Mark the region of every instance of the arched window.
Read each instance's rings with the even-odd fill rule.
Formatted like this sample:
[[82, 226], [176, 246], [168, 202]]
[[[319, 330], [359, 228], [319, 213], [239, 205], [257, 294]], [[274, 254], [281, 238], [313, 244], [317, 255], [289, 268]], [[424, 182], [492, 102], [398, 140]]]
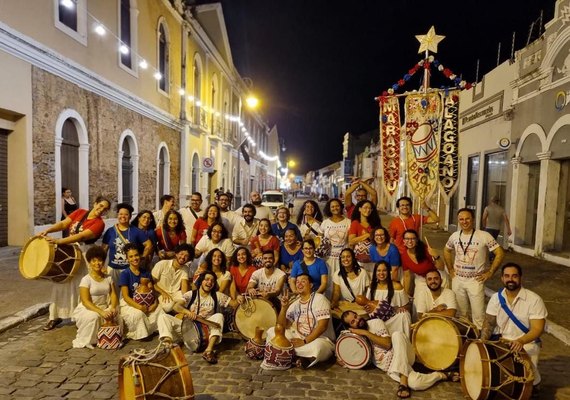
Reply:
[[191, 183], [191, 192], [195, 192], [199, 191], [199, 183], [200, 163], [199, 158], [197, 154], [194, 154], [193, 157], [192, 162]]
[[135, 136], [130, 130], [126, 130], [122, 134], [119, 141], [118, 164], [118, 193], [117, 200], [120, 202], [126, 202], [130, 204], [137, 210], [138, 208], [138, 149]]
[[194, 98], [194, 104], [193, 121], [195, 125], [200, 125], [200, 112], [201, 90], [201, 65], [198, 59], [194, 59], [194, 71], [193, 84], [194, 90], [193, 94]]
[[133, 200], [133, 196], [134, 190], [133, 185], [134, 165], [131, 153], [130, 138], [123, 141], [122, 149], [121, 166], [122, 192], [122, 201], [127, 203], [132, 204]]
[[157, 184], [156, 201], [157, 205], [158, 205], [160, 197], [165, 194], [169, 194], [171, 192], [170, 187], [170, 156], [167, 147], [165, 143], [161, 143], [159, 146], [156, 163], [157, 177], [156, 186]]
[[79, 196], [79, 149], [80, 145], [76, 127], [72, 119], [70, 117], [64, 121], [62, 129], [61, 156], [61, 186], [72, 190], [74, 196]]
[[169, 42], [168, 33], [164, 23], [160, 21], [158, 32], [158, 62], [159, 72], [161, 75], [161, 79], [158, 81], [159, 89], [166, 93], [170, 92], [169, 91], [169, 84], [168, 86], [169, 78]]

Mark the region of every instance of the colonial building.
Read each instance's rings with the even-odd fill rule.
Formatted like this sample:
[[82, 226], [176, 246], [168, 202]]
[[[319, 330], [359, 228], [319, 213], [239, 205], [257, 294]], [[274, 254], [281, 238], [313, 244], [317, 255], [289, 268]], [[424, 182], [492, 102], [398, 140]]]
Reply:
[[[0, 77], [0, 245], [21, 245], [36, 231], [61, 219], [61, 188], [70, 187], [81, 207], [89, 208], [95, 197], [102, 194], [117, 202], [130, 201], [136, 210], [157, 208], [160, 195], [168, 193], [175, 195], [180, 205], [186, 204], [186, 196], [195, 190], [211, 196], [215, 188], [222, 187], [235, 193], [238, 185], [245, 197], [252, 189], [265, 190], [270, 175], [266, 158], [279, 150], [269, 146], [269, 128], [259, 115], [244, 105], [250, 88], [234, 67], [221, 5], [215, 4], [190, 7], [180, 0], [139, 1], [135, 0], [5, 0], [0, 3], [0, 63], [3, 73]], [[248, 144], [249, 166], [237, 151], [241, 144]], [[239, 168], [241, 180], [240, 185], [235, 179]]]

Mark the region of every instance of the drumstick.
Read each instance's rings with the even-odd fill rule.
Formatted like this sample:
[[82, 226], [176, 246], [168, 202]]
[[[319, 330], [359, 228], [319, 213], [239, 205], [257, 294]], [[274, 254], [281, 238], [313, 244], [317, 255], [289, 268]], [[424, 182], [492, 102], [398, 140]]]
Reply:
[[208, 320], [200, 316], [196, 316], [196, 321], [218, 329], [221, 329], [221, 327], [218, 323], [211, 321]]

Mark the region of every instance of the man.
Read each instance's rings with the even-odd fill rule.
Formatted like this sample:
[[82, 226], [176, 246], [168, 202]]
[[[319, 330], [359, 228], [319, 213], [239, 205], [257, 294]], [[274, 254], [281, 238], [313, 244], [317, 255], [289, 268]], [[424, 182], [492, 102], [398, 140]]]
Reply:
[[389, 377], [399, 383], [397, 394], [398, 398], [409, 398], [412, 390], [426, 390], [437, 382], [443, 380], [459, 381], [459, 374], [455, 372], [433, 372], [425, 374], [414, 371], [412, 367], [415, 360], [414, 351], [411, 344], [403, 332], [394, 332], [391, 337], [382, 319], [373, 319], [366, 321], [353, 311], [345, 311], [340, 318], [349, 328], [350, 332], [363, 336], [369, 339], [373, 347], [373, 361], [374, 365], [387, 373]]
[[247, 203], [241, 208], [242, 216], [242, 220], [234, 226], [234, 229], [232, 233], [232, 240], [235, 245], [244, 246], [249, 246], [249, 242], [251, 238], [256, 235], [258, 230], [259, 220], [255, 218], [256, 214], [256, 207], [252, 204]]
[[[355, 179], [349, 187], [345, 193], [344, 200], [347, 218], [351, 219], [352, 213], [354, 209], [356, 204], [361, 201], [366, 200], [370, 195], [370, 201], [375, 205], [377, 205], [377, 191], [368, 184], [363, 180], [359, 179]], [[352, 195], [356, 190], [355, 197], [356, 203], [353, 203]]]
[[[460, 230], [451, 235], [444, 249], [444, 258], [447, 266], [452, 266], [449, 271], [452, 279], [452, 289], [456, 294], [459, 316], [466, 318], [470, 307], [473, 323], [481, 330], [485, 317], [485, 300], [484, 283], [493, 276], [504, 258], [503, 250], [489, 233], [474, 228], [474, 214], [472, 210], [467, 208], [463, 208], [458, 211], [458, 219]], [[490, 268], [487, 267], [488, 252], [493, 252], [495, 256]]]
[[[269, 219], [271, 223], [275, 223], [275, 215], [271, 211], [269, 207], [262, 205], [262, 199], [260, 193], [256, 191], [250, 192], [250, 203], [254, 205], [256, 209], [256, 216], [259, 220], [264, 218]], [[243, 207], [235, 211], [239, 214], [242, 212]]]
[[161, 208], [153, 213], [156, 223], [156, 227], [161, 227], [163, 223], [163, 219], [167, 212], [174, 207], [175, 200], [173, 195], [166, 194], [160, 197], [160, 206]]
[[511, 350], [518, 352], [524, 349], [531, 359], [534, 377], [533, 397], [538, 397], [539, 385], [541, 378], [538, 368], [538, 360], [541, 346], [539, 338], [544, 331], [546, 319], [548, 314], [543, 300], [535, 293], [522, 287], [522, 268], [516, 263], [507, 263], [502, 268], [501, 280], [504, 288], [493, 294], [487, 306], [485, 323], [481, 333], [481, 339], [489, 340], [492, 334], [500, 335], [501, 339], [509, 341]]
[[216, 200], [216, 204], [220, 207], [221, 216], [226, 227], [228, 231], [229, 236], [231, 237], [233, 232], [234, 226], [238, 223], [240, 218], [238, 214], [230, 209], [231, 200], [229, 194], [225, 193], [218, 193]]
[[422, 210], [427, 210], [428, 214], [427, 216], [412, 213], [412, 199], [406, 196], [402, 196], [396, 201], [396, 205], [399, 215], [390, 222], [389, 229], [391, 240], [398, 248], [401, 254], [406, 250], [403, 239], [404, 232], [407, 230], [413, 230], [419, 233], [422, 224], [434, 223], [439, 221], [439, 217], [424, 201], [422, 205]]
[[[220, 310], [221, 308], [230, 306], [235, 309], [243, 300], [243, 296], [238, 296], [237, 300], [233, 300], [228, 296], [217, 291], [216, 274], [211, 271], [206, 271], [201, 274], [196, 283], [198, 290], [185, 293], [183, 301], [176, 302], [173, 306], [173, 310], [179, 313], [183, 314], [183, 318], [188, 318], [192, 320], [200, 319], [204, 319], [215, 324], [210, 325], [209, 340], [207, 347], [203, 353], [202, 358], [211, 364], [217, 364], [217, 356], [214, 350], [215, 345], [221, 342], [224, 322], [224, 317]], [[181, 328], [182, 324], [182, 319], [166, 314], [162, 314], [158, 320], [159, 339], [166, 341], [182, 341], [182, 336]]]
[[159, 302], [165, 312], [169, 313], [172, 309], [175, 302], [183, 301], [183, 293], [189, 292], [190, 286], [190, 280], [193, 274], [190, 274], [188, 264], [194, 257], [194, 248], [188, 244], [184, 243], [176, 246], [174, 250], [175, 254], [175, 258], [170, 260], [162, 260], [156, 263], [152, 270], [152, 276], [155, 283], [155, 290], [160, 293]]
[[[319, 362], [328, 360], [334, 354], [334, 333], [331, 322], [330, 304], [324, 295], [317, 293], [312, 290], [313, 283], [311, 278], [307, 273], [298, 276], [295, 282], [296, 292], [300, 295], [292, 304], [288, 304], [289, 296], [284, 294], [281, 298], [281, 308], [276, 322], [286, 328], [285, 335], [291, 342], [295, 350], [297, 361], [296, 365], [302, 368], [308, 368]], [[267, 332], [267, 341], [272, 340], [275, 335], [274, 328], [270, 328]]]
[[279, 295], [281, 295], [286, 279], [286, 274], [280, 269], [275, 267], [275, 260], [273, 250], [265, 250], [262, 255], [262, 262], [264, 268], [256, 270], [252, 275], [248, 284], [247, 289], [250, 296], [255, 297], [259, 297], [271, 301], [279, 311], [280, 308], [280, 303], [276, 301]]
[[201, 193], [197, 192], [193, 192], [190, 197], [190, 204], [186, 206], [179, 209], [179, 213], [181, 214], [185, 226], [186, 234], [189, 243], [191, 239], [193, 226], [196, 220], [203, 215], [203, 211], [201, 208], [202, 201], [203, 201]]
[[418, 314], [418, 318], [422, 318], [425, 313], [442, 315], [449, 317], [454, 317], [457, 309], [457, 305], [455, 293], [451, 290], [446, 288], [442, 288], [442, 279], [439, 270], [436, 269], [428, 271], [425, 276], [426, 284], [429, 290], [419, 291], [418, 295], [415, 297], [414, 302]]

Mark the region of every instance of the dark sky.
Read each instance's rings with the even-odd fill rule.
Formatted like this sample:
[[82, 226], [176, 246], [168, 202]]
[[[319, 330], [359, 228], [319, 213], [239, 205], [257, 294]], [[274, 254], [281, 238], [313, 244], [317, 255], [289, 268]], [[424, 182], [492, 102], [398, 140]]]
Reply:
[[[553, 18], [555, 0], [459, 0], [455, 1], [375, 0], [336, 1], [312, 0], [221, 0], [234, 62], [241, 75], [253, 79], [253, 89], [263, 103], [261, 111], [270, 126], [277, 124], [280, 136], [284, 137], [287, 150], [282, 157], [295, 159], [298, 163], [295, 174], [319, 168], [342, 159], [342, 137], [346, 131], [358, 134], [378, 128], [378, 107], [373, 98], [398, 80], [423, 57], [418, 52], [419, 44], [414, 35], [424, 35], [433, 24], [437, 34], [447, 36], [439, 45], [436, 59], [468, 81], [475, 81], [477, 59], [481, 59], [479, 79], [496, 65], [498, 42], [502, 43], [501, 62], [508, 59], [511, 49], [512, 32], [516, 31], [516, 49], [522, 48], [526, 43], [531, 23], [537, 20], [544, 9], [544, 23]], [[415, 76], [404, 88], [412, 91], [421, 84]], [[435, 76], [432, 86], [440, 86], [445, 80]], [[533, 39], [538, 36], [535, 28]]]

